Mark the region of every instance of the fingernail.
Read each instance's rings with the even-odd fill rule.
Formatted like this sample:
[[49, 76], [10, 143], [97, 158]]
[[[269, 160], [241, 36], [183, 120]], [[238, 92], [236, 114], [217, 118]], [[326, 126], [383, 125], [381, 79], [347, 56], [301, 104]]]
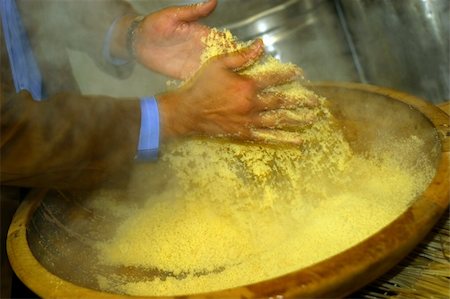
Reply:
[[262, 43], [262, 40], [261, 39], [257, 39], [252, 43], [252, 47], [254, 48], [258, 48], [261, 47]]
[[251, 44], [250, 49], [253, 50], [259, 50], [263, 49], [263, 45], [259, 42], [257, 41], [255, 41]]

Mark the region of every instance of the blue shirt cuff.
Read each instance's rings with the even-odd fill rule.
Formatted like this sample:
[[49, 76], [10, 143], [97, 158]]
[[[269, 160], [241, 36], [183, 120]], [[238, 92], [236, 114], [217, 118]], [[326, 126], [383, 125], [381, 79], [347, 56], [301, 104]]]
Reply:
[[142, 97], [141, 100], [141, 125], [138, 145], [136, 159], [142, 161], [153, 161], [158, 158], [159, 144], [160, 131], [159, 122], [159, 113], [157, 103], [155, 97]]
[[19, 10], [15, 0], [0, 0], [0, 13], [3, 33], [6, 47], [9, 58], [12, 75], [16, 91], [24, 90], [28, 90], [31, 94], [34, 100], [39, 101], [45, 99], [46, 95], [43, 83], [43, 78], [33, 52], [31, 46], [26, 29], [23, 24]]
[[102, 48], [103, 55], [106, 61], [113, 65], [117, 66], [121, 66], [129, 63], [130, 61], [128, 60], [116, 58], [111, 55], [110, 50], [110, 46], [114, 29], [118, 22], [123, 16], [120, 16], [115, 18], [115, 19], [109, 28], [105, 36], [103, 44], [103, 50]]

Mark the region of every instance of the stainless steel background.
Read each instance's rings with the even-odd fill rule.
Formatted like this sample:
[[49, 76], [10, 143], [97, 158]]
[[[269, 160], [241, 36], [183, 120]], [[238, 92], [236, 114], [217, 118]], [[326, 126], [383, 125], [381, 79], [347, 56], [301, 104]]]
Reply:
[[312, 80], [358, 81], [358, 75], [353, 63], [351, 53], [339, 24], [339, 20], [335, 14], [333, 2], [322, 0], [289, 0], [266, 11], [224, 26], [229, 29], [238, 37], [245, 40], [261, 37], [264, 41], [267, 51], [284, 62], [291, 62], [303, 67], [307, 79]]
[[[219, 0], [218, 7], [204, 22], [211, 26], [228, 28], [239, 37], [244, 40], [262, 37], [266, 45], [266, 50], [283, 61], [296, 63], [303, 68], [308, 79], [315, 80], [355, 81], [389, 87], [419, 96], [431, 102], [437, 103], [450, 99], [450, 0]], [[82, 54], [71, 51], [72, 60], [77, 78], [84, 93], [100, 93], [121, 96], [140, 96], [165, 91], [167, 78], [148, 71], [138, 66], [132, 77], [124, 81], [116, 80], [98, 71], [90, 60]], [[143, 14], [173, 5], [190, 4], [198, 2], [191, 0], [128, 0]]]
[[444, 0], [342, 0], [336, 0], [338, 14], [348, 28], [348, 42], [355, 47], [355, 51], [363, 70], [365, 78], [369, 83], [396, 88], [425, 98], [436, 103], [446, 100], [450, 100], [450, 64], [449, 60], [450, 50], [450, 0]]

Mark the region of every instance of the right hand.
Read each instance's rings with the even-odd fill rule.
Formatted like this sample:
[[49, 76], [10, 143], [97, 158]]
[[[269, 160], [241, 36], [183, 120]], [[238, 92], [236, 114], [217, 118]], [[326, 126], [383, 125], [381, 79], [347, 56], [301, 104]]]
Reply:
[[277, 73], [258, 79], [254, 79], [238, 74], [236, 70], [244, 68], [259, 58], [263, 52], [263, 46], [262, 41], [258, 40], [249, 47], [239, 51], [215, 57], [209, 61], [183, 86], [176, 90], [158, 95], [158, 99], [163, 139], [191, 135], [226, 136], [250, 140], [257, 140], [262, 139], [253, 133], [255, 129], [268, 128], [273, 127], [273, 119], [261, 116], [262, 112], [286, 106], [286, 102], [279, 96], [273, 94], [262, 92], [265, 88], [286, 83], [295, 79], [298, 74], [297, 72]]

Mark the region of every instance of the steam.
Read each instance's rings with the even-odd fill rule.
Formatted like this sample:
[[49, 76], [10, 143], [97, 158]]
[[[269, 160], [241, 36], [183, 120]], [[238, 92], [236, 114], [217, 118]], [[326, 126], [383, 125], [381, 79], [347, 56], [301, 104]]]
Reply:
[[[448, 1], [437, 1], [427, 6], [418, 0], [418, 6], [397, 4], [408, 10], [400, 16], [396, 12], [396, 7], [381, 3], [368, 9], [354, 1], [336, 0], [342, 9], [351, 39], [359, 42], [354, 45], [363, 70], [372, 84], [388, 86], [422, 96], [431, 101], [438, 102], [450, 97], [448, 86], [449, 74], [449, 44], [445, 42], [448, 32]], [[233, 32], [243, 40], [255, 38], [253, 26], [266, 25], [266, 32], [260, 30], [256, 35], [264, 35], [268, 52], [272, 51], [280, 57], [283, 62], [293, 62], [304, 69], [308, 78], [315, 80], [360, 81], [347, 42], [332, 1], [316, 1], [312, 7], [307, 7], [301, 2], [292, 6], [292, 10], [298, 10], [297, 17], [285, 16], [269, 29], [262, 18], [247, 26], [236, 27], [237, 23], [247, 19], [276, 6], [295, 1], [278, 0], [274, 1], [244, 1], [220, 0], [215, 12], [204, 20], [205, 24], [216, 27], [235, 27]], [[83, 94], [101, 94], [120, 97], [148, 95], [164, 91], [167, 78], [136, 65], [132, 75], [125, 79], [119, 79], [98, 69], [92, 58], [79, 50], [85, 45], [86, 35], [91, 33], [80, 26], [70, 26], [69, 12], [65, 7], [83, 6], [86, 14], [95, 14], [94, 22], [85, 25], [95, 28], [100, 26], [102, 20], [110, 18], [107, 27], [119, 13], [120, 9], [113, 1], [22, 1], [18, 2], [27, 16], [28, 27], [39, 30], [39, 37], [45, 62], [57, 67], [66, 64], [65, 55], [57, 51], [53, 52], [44, 44], [71, 42], [68, 50], [74, 76], [80, 87]], [[170, 6], [197, 3], [195, 0], [171, 0], [161, 1], [129, 0], [138, 13], [145, 14]], [[383, 27], [385, 23], [392, 27], [393, 37], [385, 36], [380, 40], [372, 37], [390, 32]], [[80, 18], [81, 24], [90, 18]], [[364, 16], [365, 23], [357, 16]], [[400, 27], [401, 23], [408, 24]], [[374, 40], [379, 41], [372, 45]]]

